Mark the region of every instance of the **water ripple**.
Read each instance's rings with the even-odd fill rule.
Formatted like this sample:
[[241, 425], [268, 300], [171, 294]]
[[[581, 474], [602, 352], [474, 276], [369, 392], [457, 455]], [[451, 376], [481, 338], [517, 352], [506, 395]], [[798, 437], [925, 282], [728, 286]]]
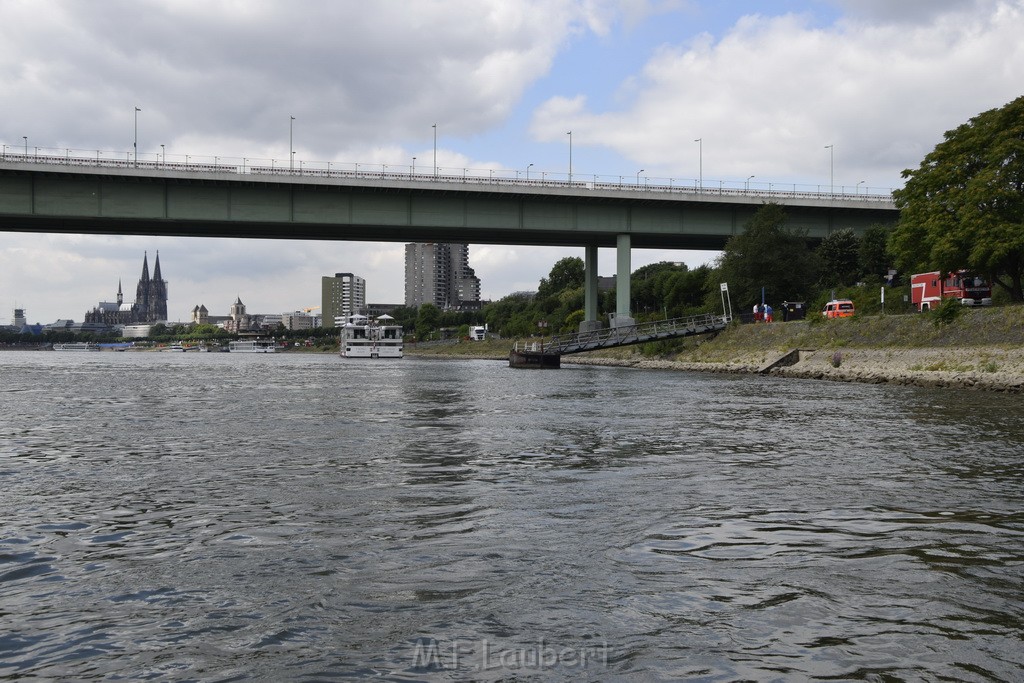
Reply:
[[[963, 395], [925, 390], [591, 367], [529, 374], [481, 361], [353, 364], [324, 356], [237, 357], [230, 354], [0, 354], [6, 384], [0, 392], [0, 519], [0, 677], [45, 680], [329, 680], [375, 676], [390, 680], [1019, 680], [1024, 674], [1019, 638], [1024, 631], [1023, 406], [1004, 396], [972, 395], [974, 420], [962, 419]], [[51, 401], [24, 400], [43, 385]]]

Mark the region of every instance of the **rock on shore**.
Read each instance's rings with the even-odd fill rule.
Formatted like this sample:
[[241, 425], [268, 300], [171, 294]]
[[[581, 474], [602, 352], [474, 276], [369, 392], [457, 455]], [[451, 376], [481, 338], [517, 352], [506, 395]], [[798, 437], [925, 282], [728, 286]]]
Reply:
[[606, 358], [583, 355], [564, 357], [563, 364], [591, 364], [706, 372], [759, 373], [790, 377], [866, 383], [887, 383], [918, 386], [967, 388], [1016, 393], [1024, 393], [1024, 348], [969, 347], [965, 348], [920, 348], [898, 349], [833, 348], [801, 351], [797, 362], [788, 366], [764, 369], [786, 353], [742, 352], [720, 362], [654, 359], [647, 359], [637, 355], [626, 358]]

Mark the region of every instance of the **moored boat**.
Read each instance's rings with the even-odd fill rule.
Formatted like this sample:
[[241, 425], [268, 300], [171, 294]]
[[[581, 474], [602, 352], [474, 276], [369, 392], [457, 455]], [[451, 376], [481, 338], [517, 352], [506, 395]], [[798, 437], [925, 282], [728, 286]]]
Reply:
[[53, 350], [58, 351], [100, 351], [100, 347], [97, 343], [83, 342], [72, 342], [68, 343], [53, 343]]
[[404, 346], [403, 329], [401, 325], [393, 324], [394, 318], [388, 315], [383, 315], [371, 320], [366, 316], [357, 314], [348, 317], [345, 325], [341, 328], [340, 343], [340, 355], [347, 358], [380, 358], [393, 359], [402, 358], [404, 354]]
[[276, 353], [276, 345], [274, 340], [258, 339], [229, 341], [229, 351], [237, 353]]

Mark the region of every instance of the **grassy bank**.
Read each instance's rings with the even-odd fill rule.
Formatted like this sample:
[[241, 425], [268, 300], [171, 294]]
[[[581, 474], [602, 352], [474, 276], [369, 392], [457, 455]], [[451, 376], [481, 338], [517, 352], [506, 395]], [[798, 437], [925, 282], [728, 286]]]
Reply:
[[[773, 352], [799, 348], [812, 349], [901, 349], [993, 347], [1007, 348], [1024, 347], [1024, 306], [1004, 306], [990, 309], [964, 309], [950, 324], [936, 324], [933, 316], [920, 314], [865, 316], [827, 321], [819, 318], [783, 323], [735, 325], [716, 336], [655, 343], [587, 353], [582, 356], [618, 358], [644, 357], [712, 362], [726, 360], [738, 353]], [[410, 355], [482, 358], [506, 358], [516, 340], [490, 340], [483, 342], [464, 341], [452, 344], [432, 346], [407, 345], [406, 350]]]
[[932, 315], [881, 315], [832, 320], [816, 319], [784, 323], [737, 325], [710, 340], [690, 342], [674, 354], [693, 360], [714, 361], [739, 352], [778, 351], [793, 349], [926, 349], [994, 347], [1005, 348], [1024, 347], [1024, 307], [1008, 306], [988, 309], [963, 309], [953, 321], [947, 324], [938, 324]]
[[[949, 324], [937, 324], [934, 315], [910, 315], [868, 316], [828, 321], [817, 319], [784, 323], [735, 325], [715, 336], [666, 341], [565, 356], [562, 363], [573, 364], [625, 365], [634, 367], [723, 372], [761, 372], [790, 351], [800, 348], [799, 360], [792, 365], [769, 370], [775, 375], [848, 381], [979, 388], [1015, 392], [1024, 391], [1024, 307], [1010, 306], [987, 309], [962, 309]], [[514, 339], [424, 347], [406, 346], [407, 354], [419, 356], [506, 359]]]

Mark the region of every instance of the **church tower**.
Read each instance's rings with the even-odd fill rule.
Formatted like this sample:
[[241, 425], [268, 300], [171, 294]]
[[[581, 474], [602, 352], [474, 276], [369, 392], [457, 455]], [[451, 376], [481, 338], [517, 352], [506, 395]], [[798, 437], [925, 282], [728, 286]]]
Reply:
[[112, 325], [121, 325], [141, 323], [153, 323], [167, 320], [167, 282], [162, 279], [158, 251], [157, 253], [153, 277], [149, 275], [148, 254], [144, 254], [142, 274], [137, 286], [135, 302], [130, 304], [124, 302], [122, 282], [119, 278], [116, 303], [102, 302], [92, 310], [85, 314], [85, 322], [96, 322]]
[[159, 258], [159, 251], [157, 251], [154, 267], [153, 277], [151, 281], [150, 304], [151, 319], [155, 321], [163, 321], [167, 320], [167, 303], [168, 295], [167, 282], [162, 279]]
[[155, 322], [167, 320], [167, 283], [162, 278], [158, 252], [157, 252], [152, 279], [150, 276], [148, 264], [148, 253], [144, 255], [144, 260], [141, 278], [138, 283], [135, 304], [135, 316], [138, 322]]
[[138, 283], [134, 307], [138, 321], [145, 322], [149, 321], [148, 313], [150, 309], [149, 295], [150, 291], [150, 278], [148, 264], [148, 253], [144, 251], [144, 260], [142, 274]]

